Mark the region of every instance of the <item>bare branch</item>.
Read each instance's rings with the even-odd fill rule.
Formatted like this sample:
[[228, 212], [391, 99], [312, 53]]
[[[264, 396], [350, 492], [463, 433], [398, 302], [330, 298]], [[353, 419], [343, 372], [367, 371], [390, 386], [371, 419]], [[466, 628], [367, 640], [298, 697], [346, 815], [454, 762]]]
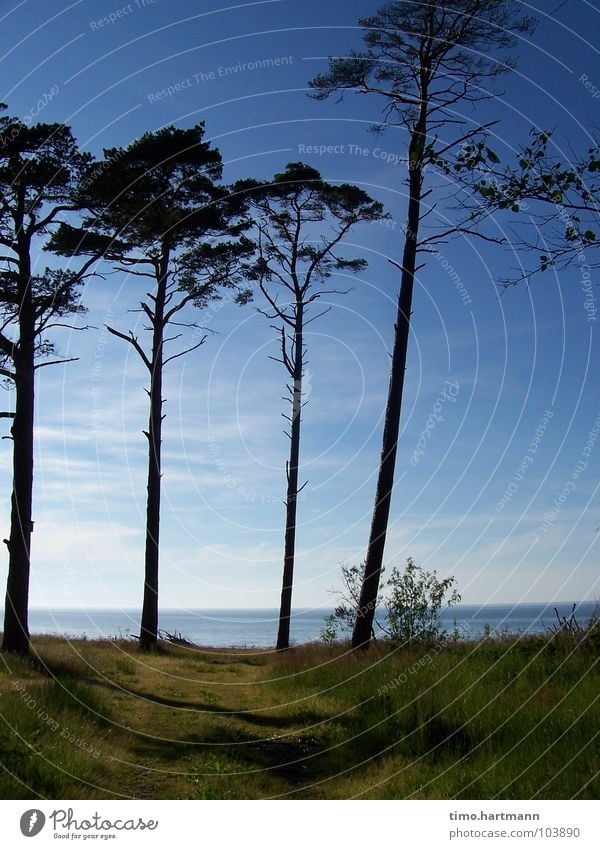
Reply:
[[56, 328], [60, 328], [69, 329], [75, 331], [81, 331], [92, 330], [99, 329], [93, 325], [72, 325], [67, 323], [61, 322], [44, 322], [39, 325], [40, 329], [46, 330]]
[[186, 305], [194, 300], [195, 296], [193, 293], [189, 293], [184, 297], [169, 310], [165, 313], [164, 320], [165, 325], [170, 322], [172, 317], [178, 312], [182, 310]]
[[32, 222], [27, 229], [30, 234], [36, 233], [42, 231], [51, 223], [55, 220], [57, 215], [62, 212], [78, 212], [78, 207], [72, 204], [56, 205], [45, 218], [37, 220], [31, 216]]
[[136, 276], [146, 278], [153, 280], [155, 279], [155, 275], [149, 272], [143, 272], [135, 271], [130, 268], [124, 267], [115, 269], [122, 273], [125, 273], [129, 276]]
[[150, 372], [152, 372], [152, 365], [133, 333], [132, 331], [129, 331], [129, 336], [107, 325], [106, 326], [107, 331], [113, 335], [127, 342], [132, 345]]
[[[486, 132], [500, 122], [498, 120], [494, 120], [474, 128], [453, 141], [447, 144], [440, 149], [435, 151], [435, 157], [441, 157], [450, 150], [479, 135]], [[444, 125], [449, 122], [443, 121]]]
[[67, 358], [56, 360], [50, 361], [46, 361], [41, 363], [37, 363], [34, 367], [36, 370], [44, 367], [49, 366], [67, 363], [77, 361], [79, 360], [78, 356], [73, 358]]
[[[289, 314], [278, 304], [277, 299], [271, 295], [262, 281], [258, 285], [262, 293], [274, 311], [274, 315], [267, 317], [272, 318], [279, 317], [290, 326], [295, 326], [295, 320], [289, 316]], [[259, 313], [263, 312], [259, 309], [256, 309]], [[266, 312], [261, 314], [266, 315]]]
[[451, 236], [459, 234], [473, 236], [494, 244], [501, 245], [505, 243], [506, 239], [489, 236], [477, 230], [463, 226], [458, 225], [433, 236], [423, 239], [419, 241], [419, 248], [431, 244], [435, 244], [447, 239]]
[[168, 357], [164, 360], [163, 365], [167, 365], [168, 363], [189, 353], [195, 350], [205, 343], [206, 337], [205, 335], [199, 342], [192, 346], [176, 354], [172, 355]]
[[307, 326], [314, 321], [322, 317], [328, 313], [333, 309], [331, 305], [316, 315], [307, 320], [304, 321], [304, 326]]

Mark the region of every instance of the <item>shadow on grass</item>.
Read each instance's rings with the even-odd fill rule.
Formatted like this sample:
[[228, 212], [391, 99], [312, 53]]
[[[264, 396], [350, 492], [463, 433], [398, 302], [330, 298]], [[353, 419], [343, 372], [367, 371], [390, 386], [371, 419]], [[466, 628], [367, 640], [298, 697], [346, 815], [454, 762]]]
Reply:
[[[155, 738], [140, 738], [132, 748], [137, 760], [170, 765], [172, 774], [211, 777], [218, 775], [223, 777], [261, 772], [268, 772], [281, 778], [292, 785], [309, 780], [319, 774], [317, 760], [323, 752], [322, 745], [316, 740], [301, 734], [263, 738], [236, 728], [223, 726], [211, 728], [202, 736], [193, 734], [176, 743]], [[197, 764], [189, 769], [173, 769], [174, 761], [188, 765], [193, 761]], [[205, 772], [200, 768], [205, 762]]]
[[[331, 717], [326, 714], [320, 713], [303, 708], [300, 712], [283, 715], [276, 715], [268, 708], [260, 712], [241, 710], [234, 710], [222, 704], [198, 700], [191, 700], [172, 698], [141, 689], [116, 683], [97, 676], [90, 672], [86, 674], [74, 669], [73, 663], [45, 660], [38, 658], [36, 664], [39, 672], [67, 688], [73, 685], [77, 686], [84, 682], [100, 691], [107, 690], [135, 699], [142, 699], [150, 703], [170, 708], [196, 712], [226, 718], [234, 718], [250, 725], [267, 728], [271, 727], [281, 729], [296, 727], [300, 724], [313, 725], [324, 722]], [[96, 709], [96, 704], [89, 704], [90, 709]], [[278, 710], [275, 705], [272, 710]]]

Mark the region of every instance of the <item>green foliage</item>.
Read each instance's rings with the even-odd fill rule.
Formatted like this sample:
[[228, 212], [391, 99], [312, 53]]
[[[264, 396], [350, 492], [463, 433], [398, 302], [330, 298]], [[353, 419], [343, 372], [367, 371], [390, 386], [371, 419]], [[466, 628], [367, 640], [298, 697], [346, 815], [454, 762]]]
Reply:
[[407, 565], [403, 573], [394, 567], [386, 584], [387, 591], [385, 599], [390, 637], [396, 642], [410, 645], [416, 641], [429, 641], [443, 638], [446, 634], [441, 625], [439, 614], [444, 607], [450, 607], [460, 602], [462, 596], [453, 588], [456, 583], [455, 577], [439, 580], [436, 571], [428, 572], [417, 566], [412, 559], [408, 558]]
[[[26, 214], [35, 217], [41, 212], [48, 212], [48, 204], [66, 204], [72, 207], [78, 206], [74, 200], [74, 188], [90, 164], [92, 159], [89, 154], [80, 152], [70, 128], [62, 124], [37, 124], [29, 126], [10, 116], [3, 116], [0, 120], [0, 190], [3, 201], [13, 207], [18, 197]], [[39, 227], [38, 232], [45, 232], [55, 217]], [[6, 215], [6, 207], [2, 208], [2, 218]]]
[[153, 133], [146, 133], [126, 147], [105, 149], [103, 161], [91, 163], [81, 177], [78, 187], [78, 199], [91, 213], [78, 228], [64, 223], [50, 241], [49, 248], [60, 255], [100, 255], [125, 267], [148, 273], [158, 279], [166, 274], [169, 279], [170, 294], [185, 294], [185, 304], [191, 301], [198, 307], [204, 307], [223, 287], [234, 288], [241, 283], [243, 262], [253, 254], [254, 244], [240, 235], [249, 226], [242, 198], [233, 196], [225, 187], [218, 184], [222, 171], [221, 153], [204, 140], [204, 123], [200, 122], [187, 130], [170, 126]]
[[[320, 635], [321, 640], [328, 644], [332, 644], [338, 640], [347, 636], [351, 633], [360, 603], [359, 603], [361, 587], [364, 571], [364, 562], [363, 564], [350, 566], [342, 564], [341, 568], [344, 590], [335, 593], [340, 599], [341, 603], [336, 606], [333, 613], [328, 615], [325, 619], [325, 623]], [[383, 600], [383, 594], [379, 592], [377, 603], [379, 607]], [[382, 574], [386, 570], [382, 568]]]
[[[34, 326], [28, 329], [27, 335], [33, 335], [36, 354], [40, 359], [53, 353], [53, 345], [42, 336], [52, 324], [52, 319], [84, 313], [80, 300], [83, 269], [67, 269], [45, 268], [32, 275], [35, 256], [47, 236], [55, 231], [62, 217], [81, 209], [76, 197], [76, 187], [92, 161], [90, 155], [81, 153], [69, 127], [61, 124], [37, 124], [30, 127], [12, 116], [3, 116], [0, 120], [0, 241], [6, 254], [4, 267], [0, 274], [0, 314], [3, 320], [0, 347], [5, 358], [12, 359], [20, 350], [19, 314], [23, 303], [31, 300]], [[13, 349], [11, 333], [15, 344]]]
[[[340, 255], [337, 249], [342, 240], [356, 224], [383, 220], [390, 217], [383, 211], [383, 206], [358, 187], [348, 184], [333, 185], [324, 181], [319, 171], [301, 162], [290, 162], [283, 172], [275, 174], [272, 180], [262, 183], [252, 180], [239, 181], [233, 188], [234, 194], [250, 206], [255, 219], [260, 251], [250, 275], [251, 279], [282, 285], [306, 303], [319, 299], [319, 292], [308, 293], [315, 283], [327, 280], [335, 273], [347, 271], [356, 273], [364, 269], [368, 263], [362, 258], [348, 259]], [[322, 224], [328, 228], [323, 232]]]
[[[429, 572], [416, 565], [412, 558], [408, 558], [404, 572], [393, 566], [389, 578], [382, 583], [376, 607], [385, 609], [384, 623], [377, 622], [378, 629], [390, 640], [403, 646], [443, 639], [448, 636], [441, 623], [440, 612], [443, 608], [452, 606], [460, 602], [461, 596], [454, 588], [456, 581], [454, 577], [439, 579], [435, 571]], [[339, 594], [344, 602], [336, 607], [333, 614], [327, 616], [321, 634], [322, 641], [330, 644], [351, 631], [357, 615], [365, 615], [359, 608], [359, 601], [364, 565], [343, 566], [341, 571], [345, 589]]]
[[[575, 154], [571, 160], [566, 160], [554, 145], [551, 132], [531, 129], [529, 142], [517, 154], [515, 163], [501, 163], [499, 157], [481, 143], [464, 145], [452, 168], [452, 172], [482, 199], [485, 210], [505, 209], [518, 213], [532, 204], [548, 234], [545, 240], [549, 250], [538, 256], [538, 266], [530, 273], [568, 265], [583, 249], [597, 248], [600, 244], [598, 209], [599, 185], [597, 174], [600, 169], [600, 148], [597, 144], [584, 154]], [[537, 253], [538, 245], [524, 242], [522, 247]], [[480, 209], [472, 214], [475, 218], [482, 213]], [[450, 173], [450, 167], [446, 165], [445, 172]]]
[[[310, 83], [319, 100], [336, 91], [353, 88], [363, 91], [388, 91], [396, 101], [395, 112], [414, 111], [418, 104], [414, 90], [423, 82], [416, 70], [422, 67], [432, 101], [442, 105], [449, 105], [456, 96], [470, 98], [477, 87], [486, 78], [501, 74], [510, 68], [510, 61], [495, 62], [490, 54], [494, 48], [502, 50], [513, 47], [516, 42], [515, 33], [531, 33], [534, 27], [534, 19], [520, 15], [522, 7], [513, 0], [446, 0], [440, 3], [394, 2], [383, 4], [374, 15], [360, 19], [366, 51], [362, 52], [350, 51], [348, 56], [331, 60], [329, 73], [320, 75]], [[431, 83], [442, 78], [445, 84], [434, 87]], [[432, 61], [424, 63], [424, 56], [430, 52]]]
[[326, 645], [331, 645], [337, 640], [338, 631], [335, 612], [334, 614], [330, 614], [325, 617], [324, 625], [320, 633], [320, 638]]

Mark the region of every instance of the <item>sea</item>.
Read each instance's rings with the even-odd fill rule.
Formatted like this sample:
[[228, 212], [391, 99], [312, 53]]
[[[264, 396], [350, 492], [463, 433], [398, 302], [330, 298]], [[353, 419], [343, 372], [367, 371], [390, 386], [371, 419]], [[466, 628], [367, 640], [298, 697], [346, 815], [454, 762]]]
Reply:
[[[162, 609], [159, 616], [159, 627], [163, 633], [179, 635], [197, 645], [219, 647], [272, 647], [277, 637], [278, 611], [274, 609]], [[452, 634], [456, 629], [462, 639], [477, 639], [490, 629], [493, 634], [541, 634], [557, 624], [556, 607], [559, 615], [569, 617], [573, 609], [573, 601], [540, 603], [457, 605], [440, 613], [443, 627]], [[73, 638], [102, 639], [132, 638], [139, 634], [140, 611], [133, 609], [38, 609], [30, 610], [29, 624], [31, 634], [59, 635]], [[291, 621], [291, 642], [298, 645], [319, 640], [326, 616], [334, 611], [326, 608], [294, 609]], [[597, 609], [597, 602], [576, 603], [575, 616], [580, 625], [586, 625]]]

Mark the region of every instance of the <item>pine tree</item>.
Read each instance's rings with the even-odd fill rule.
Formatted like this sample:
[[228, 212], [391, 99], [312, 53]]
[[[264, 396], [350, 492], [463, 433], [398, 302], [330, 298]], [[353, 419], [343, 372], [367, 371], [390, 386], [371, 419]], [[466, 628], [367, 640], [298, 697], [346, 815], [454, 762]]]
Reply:
[[383, 561], [393, 487], [417, 258], [437, 242], [447, 240], [453, 233], [474, 231], [441, 221], [437, 233], [425, 238], [419, 233], [424, 217], [432, 212], [422, 204], [430, 191], [426, 178], [428, 165], [446, 167], [448, 158], [457, 154], [471, 139], [480, 139], [486, 127], [472, 127], [472, 121], [460, 117], [461, 104], [472, 106], [491, 96], [485, 84], [511, 68], [511, 61], [497, 53], [515, 45], [515, 33], [529, 33], [534, 23], [521, 15], [523, 5], [515, 0], [445, 0], [441, 2], [400, 2], [384, 4], [374, 16], [360, 20], [366, 52], [351, 51], [347, 57], [331, 59], [329, 72], [318, 76], [310, 83], [318, 100], [337, 92], [350, 91], [383, 99], [384, 107], [379, 129], [399, 125], [407, 130], [408, 206], [402, 259], [398, 266], [401, 277], [381, 458], [359, 606], [353, 634], [353, 647], [369, 647]]

